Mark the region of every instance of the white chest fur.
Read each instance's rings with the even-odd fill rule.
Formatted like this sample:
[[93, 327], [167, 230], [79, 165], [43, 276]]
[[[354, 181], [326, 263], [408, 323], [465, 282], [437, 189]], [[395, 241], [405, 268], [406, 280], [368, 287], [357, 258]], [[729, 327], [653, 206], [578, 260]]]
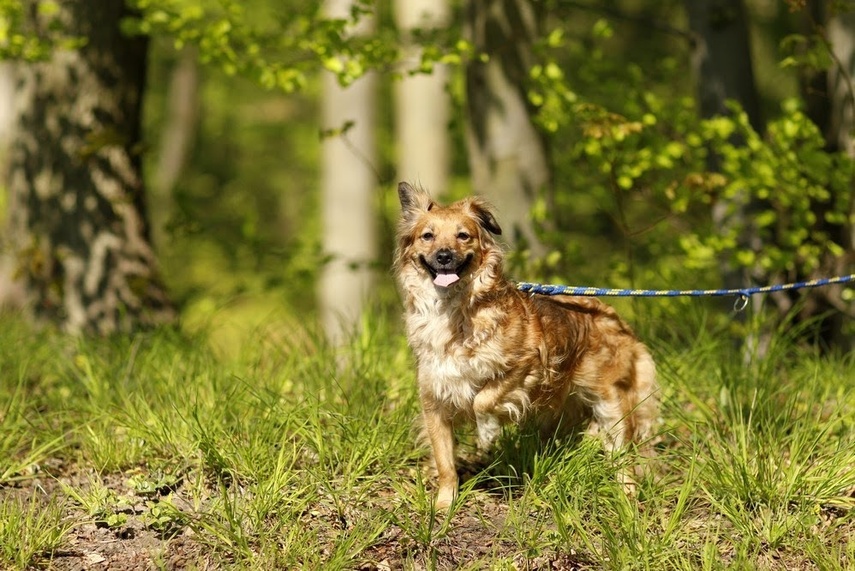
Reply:
[[409, 340], [418, 361], [420, 387], [422, 391], [428, 391], [434, 398], [452, 410], [470, 413], [475, 396], [485, 383], [499, 375], [506, 369], [506, 356], [501, 349], [495, 322], [486, 315], [480, 315], [463, 317], [461, 309], [441, 299], [423, 299], [414, 305], [415, 310], [408, 315], [406, 321]]

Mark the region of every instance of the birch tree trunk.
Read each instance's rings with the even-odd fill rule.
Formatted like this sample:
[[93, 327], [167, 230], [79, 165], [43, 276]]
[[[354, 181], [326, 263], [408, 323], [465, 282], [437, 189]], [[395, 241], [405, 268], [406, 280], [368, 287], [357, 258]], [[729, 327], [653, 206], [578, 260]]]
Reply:
[[[834, 60], [839, 65], [833, 65], [828, 74], [828, 89], [831, 111], [827, 134], [828, 143], [833, 149], [843, 151], [851, 157], [855, 159], [855, 12], [837, 14], [829, 20], [827, 27], [828, 38], [834, 54]], [[850, 256], [855, 250], [855, 225], [851, 222], [842, 229], [841, 241]], [[855, 199], [850, 199], [850, 221], [855, 219]], [[851, 189], [854, 197], [855, 189]]]
[[[9, 147], [11, 142], [12, 127], [14, 122], [13, 112], [15, 97], [13, 64], [7, 62], [0, 62], [0, 179], [7, 180]], [[22, 284], [14, 279], [15, 269], [15, 262], [7, 243], [9, 218], [8, 211], [0, 213], [4, 217], [0, 221], [0, 309], [19, 309], [23, 306], [25, 297]]]
[[198, 122], [199, 106], [199, 69], [197, 48], [186, 47], [180, 53], [171, 73], [167, 95], [167, 107], [153, 183], [153, 193], [162, 200], [169, 200], [173, 190], [187, 162], [192, 146]]
[[[149, 236], [140, 166], [140, 116], [146, 69], [147, 41], [144, 37], [126, 38], [120, 32], [120, 20], [128, 14], [124, 3], [76, 0], [58, 4], [62, 18], [72, 36], [87, 38], [80, 50], [57, 50], [48, 62], [23, 64], [18, 69], [15, 117], [16, 123], [10, 155], [10, 241], [17, 271], [26, 292], [29, 307], [37, 318], [57, 323], [67, 331], [105, 334], [168, 322], [175, 313], [157, 271]], [[37, 31], [39, 22], [30, 22]]]
[[[373, 166], [376, 162], [375, 137], [375, 108], [376, 77], [372, 73], [364, 76], [347, 87], [342, 87], [330, 72], [323, 76], [322, 127], [324, 131], [341, 129], [350, 124], [341, 134], [324, 138], [322, 153], [321, 196], [324, 252], [331, 258], [322, 270], [318, 292], [322, 326], [329, 340], [335, 344], [340, 344], [358, 321], [372, 283], [372, 266], [377, 256], [376, 194], [377, 180]], [[326, 11], [330, 17], [348, 18], [353, 0], [327, 0]], [[371, 23], [363, 19], [355, 33], [366, 33]]]
[[530, 0], [471, 0], [468, 6], [467, 33], [477, 53], [487, 55], [486, 61], [476, 58], [466, 67], [467, 121], [467, 145], [474, 190], [490, 198], [499, 210], [511, 244], [520, 247], [527, 247], [539, 254], [542, 247], [535, 233], [530, 214], [531, 207], [538, 194], [546, 189], [552, 180], [545, 139], [532, 122], [532, 110], [527, 100], [526, 85], [532, 64], [532, 45], [540, 32], [539, 11], [541, 3]]
[[[436, 196], [447, 191], [449, 171], [449, 139], [448, 130], [450, 102], [446, 89], [449, 74], [446, 65], [437, 64], [430, 75], [420, 74], [405, 77], [395, 84], [395, 121], [398, 165], [398, 179], [417, 183], [428, 189]], [[447, 0], [395, 0], [396, 23], [403, 36], [406, 52], [405, 59], [408, 70], [417, 68], [421, 57], [421, 50], [410, 41], [413, 29], [437, 29], [447, 25], [450, 11]]]

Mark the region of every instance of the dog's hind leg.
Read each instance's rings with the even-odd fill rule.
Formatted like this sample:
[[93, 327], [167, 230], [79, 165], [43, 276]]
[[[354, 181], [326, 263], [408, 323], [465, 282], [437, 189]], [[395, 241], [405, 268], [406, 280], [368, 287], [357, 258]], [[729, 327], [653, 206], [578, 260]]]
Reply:
[[[593, 419], [590, 431], [598, 430], [606, 451], [610, 453], [618, 452], [630, 444], [636, 444], [644, 455], [649, 447], [648, 442], [658, 408], [656, 394], [655, 365], [645, 347], [639, 344], [627, 376], [614, 383], [592, 403]], [[630, 472], [639, 475], [640, 469], [633, 470], [623, 469], [618, 473], [618, 478], [628, 492], [635, 491], [635, 482]]]
[[[632, 438], [634, 428], [631, 413], [627, 414], [626, 407], [626, 395], [619, 394], [623, 391], [613, 389], [608, 396], [602, 396], [592, 404], [593, 417], [588, 429], [588, 435], [597, 435], [600, 439], [607, 454], [610, 458], [622, 451]], [[632, 470], [626, 466], [621, 466], [615, 475], [627, 494], [634, 494], [636, 485], [635, 481], [631, 474]]]
[[641, 345], [637, 350], [634, 362], [634, 390], [635, 396], [634, 405], [631, 411], [634, 429], [632, 439], [641, 449], [645, 453], [649, 447], [654, 425], [659, 413], [658, 386], [656, 380], [656, 370], [654, 361], [645, 346]]

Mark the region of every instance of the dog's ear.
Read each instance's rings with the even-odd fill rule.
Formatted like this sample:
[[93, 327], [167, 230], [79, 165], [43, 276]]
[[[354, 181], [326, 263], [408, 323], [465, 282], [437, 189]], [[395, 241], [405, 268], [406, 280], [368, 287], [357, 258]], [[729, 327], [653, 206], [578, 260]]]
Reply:
[[435, 205], [427, 192], [423, 189], [414, 187], [408, 183], [403, 181], [398, 184], [398, 194], [402, 210], [402, 214], [405, 219], [409, 219], [421, 212], [425, 212], [431, 209]]
[[502, 230], [492, 212], [489, 204], [484, 200], [480, 198], [471, 198], [469, 201], [469, 207], [476, 217], [480, 225], [486, 230], [495, 235], [502, 235]]

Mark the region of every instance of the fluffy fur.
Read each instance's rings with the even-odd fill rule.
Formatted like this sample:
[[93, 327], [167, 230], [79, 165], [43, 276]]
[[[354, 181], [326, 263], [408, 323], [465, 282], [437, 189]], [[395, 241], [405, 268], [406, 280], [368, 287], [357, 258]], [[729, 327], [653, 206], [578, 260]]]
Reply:
[[432, 450], [438, 477], [437, 507], [446, 507], [456, 498], [458, 483], [454, 450], [454, 425], [463, 422], [476, 422], [479, 447], [485, 451], [500, 432], [502, 423], [534, 419], [548, 435], [560, 422], [563, 426], [589, 422], [589, 433], [598, 432], [610, 451], [647, 438], [657, 412], [655, 366], [649, 352], [612, 308], [593, 298], [562, 296], [533, 296], [522, 293], [503, 276], [503, 254], [494, 237], [502, 232], [487, 204], [479, 198], [467, 198], [445, 207], [435, 203], [425, 191], [403, 182], [397, 187], [402, 208], [394, 266], [404, 304], [407, 335], [416, 359], [424, 425]]

